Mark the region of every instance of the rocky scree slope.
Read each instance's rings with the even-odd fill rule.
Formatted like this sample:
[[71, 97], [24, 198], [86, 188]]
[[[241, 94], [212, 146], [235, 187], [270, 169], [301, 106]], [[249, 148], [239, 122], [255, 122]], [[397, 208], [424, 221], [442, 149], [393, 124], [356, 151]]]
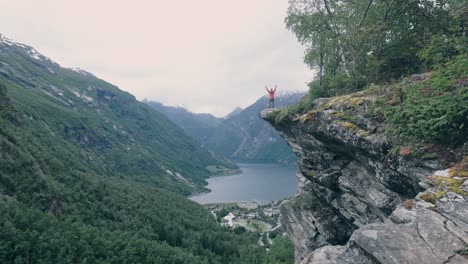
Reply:
[[[468, 207], [467, 176], [468, 165], [462, 162], [450, 170], [436, 172], [463, 158], [463, 153], [445, 151], [434, 146], [427, 146], [418, 153], [411, 149], [402, 148], [399, 153], [394, 153], [385, 133], [388, 125], [372, 113], [371, 108], [377, 98], [375, 94], [366, 91], [334, 98], [319, 98], [314, 101], [312, 109], [303, 114], [291, 115], [280, 121], [274, 119], [278, 111], [269, 109], [263, 110], [260, 115], [277, 129], [299, 158], [299, 174], [300, 184], [297, 196], [282, 207], [281, 222], [295, 246], [296, 263], [468, 263], [465, 253], [468, 240]], [[439, 157], [429, 157], [424, 159], [424, 151]]]

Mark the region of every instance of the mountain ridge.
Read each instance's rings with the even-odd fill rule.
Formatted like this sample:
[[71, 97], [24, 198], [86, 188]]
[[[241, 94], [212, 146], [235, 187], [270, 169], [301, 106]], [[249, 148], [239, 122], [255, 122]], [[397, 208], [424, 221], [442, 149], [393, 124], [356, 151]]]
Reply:
[[[61, 135], [64, 140], [72, 141], [80, 147], [86, 149], [93, 158], [90, 162], [97, 164], [112, 156], [113, 161], [105, 164], [111, 169], [136, 171], [140, 167], [140, 173], [150, 168], [173, 184], [184, 186], [177, 179], [166, 171], [173, 171], [181, 174], [192, 182], [191, 188], [200, 189], [204, 184], [203, 178], [214, 173], [208, 169], [199, 167], [197, 160], [212, 160], [205, 166], [219, 165], [229, 169], [236, 169], [235, 165], [220, 159], [202, 148], [162, 114], [152, 110], [144, 104], [137, 101], [133, 95], [129, 94], [83, 70], [64, 68], [38, 52], [32, 47], [14, 42], [2, 36], [0, 44], [0, 76], [14, 87], [10, 92], [13, 102], [28, 107], [22, 109], [30, 122], [40, 123], [42, 113], [56, 117], [54, 124], [47, 124], [49, 129], [56, 135]], [[177, 148], [190, 150], [196, 155], [177, 154]], [[59, 120], [58, 113], [62, 114], [63, 121]], [[132, 151], [138, 151], [138, 155], [131, 155]], [[56, 114], [52, 113], [49, 109], [56, 109]], [[141, 160], [132, 160], [137, 156]]]
[[216, 158], [164, 116], [136, 100], [133, 96], [102, 80], [79, 71], [62, 68], [57, 64], [29, 51], [25, 44], [15, 45], [2, 39], [0, 46], [0, 262], [5, 263], [252, 263], [266, 263], [265, 250], [257, 246], [257, 235], [248, 233], [238, 234], [227, 230], [219, 225], [208, 210], [180, 195], [202, 190], [208, 175], [222, 172], [217, 168], [236, 169], [233, 164]]
[[[199, 114], [193, 113], [184, 108], [167, 106], [157, 102], [143, 101], [149, 105], [164, 114], [171, 120], [182, 128], [188, 134], [200, 142], [208, 148], [230, 159], [241, 162], [274, 163], [284, 163], [291, 164], [295, 162], [295, 156], [275, 131], [265, 122], [257, 116], [256, 112], [263, 108], [267, 101], [267, 96], [262, 96], [253, 103], [244, 109], [236, 108], [238, 110], [230, 113], [228, 118], [217, 118], [210, 114]], [[297, 91], [279, 91], [276, 100], [277, 107], [284, 107], [297, 103], [306, 93]]]

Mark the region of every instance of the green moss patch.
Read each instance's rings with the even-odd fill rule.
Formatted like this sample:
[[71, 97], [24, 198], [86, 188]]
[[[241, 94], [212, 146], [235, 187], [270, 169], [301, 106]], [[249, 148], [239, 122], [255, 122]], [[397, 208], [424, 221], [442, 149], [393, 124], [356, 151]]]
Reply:
[[350, 122], [341, 122], [341, 126], [349, 130], [356, 131], [360, 130], [360, 128], [356, 125]]
[[465, 182], [466, 178], [461, 177], [457, 175], [463, 175], [467, 172], [464, 169], [467, 165], [466, 158], [461, 162], [452, 167], [449, 171], [449, 177], [437, 176], [431, 176], [427, 178], [435, 185], [433, 189], [425, 192], [420, 195], [419, 198], [425, 201], [433, 204], [439, 199], [443, 197], [448, 192], [453, 192], [463, 196], [468, 196], [468, 192], [461, 190], [461, 185]]

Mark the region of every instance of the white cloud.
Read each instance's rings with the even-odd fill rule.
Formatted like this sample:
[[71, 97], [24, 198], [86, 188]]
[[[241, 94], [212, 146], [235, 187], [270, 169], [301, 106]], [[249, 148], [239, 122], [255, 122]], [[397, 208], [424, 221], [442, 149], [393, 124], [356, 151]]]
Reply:
[[194, 112], [210, 112], [221, 117], [237, 106], [245, 107], [264, 94], [264, 84], [273, 85], [277, 82], [279, 89], [306, 90], [305, 82], [310, 81], [313, 74], [302, 62], [303, 49], [292, 34], [286, 30], [283, 21], [286, 14], [287, 0], [233, 0], [165, 1], [137, 0], [133, 1], [101, 0], [88, 0], [74, 1], [68, 0], [16, 1], [0, 0], [2, 8], [0, 19], [0, 32], [16, 40], [33, 46], [62, 65], [82, 68], [132, 93], [140, 99], [146, 98], [172, 105], [183, 105]]

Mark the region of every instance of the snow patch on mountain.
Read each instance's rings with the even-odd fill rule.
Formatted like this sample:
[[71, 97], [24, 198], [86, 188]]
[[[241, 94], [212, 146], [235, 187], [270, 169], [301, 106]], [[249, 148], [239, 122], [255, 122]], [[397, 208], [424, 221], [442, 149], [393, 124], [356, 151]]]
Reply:
[[37, 52], [34, 48], [30, 48], [27, 52], [31, 58], [35, 58], [34, 59], [42, 61], [41, 54]]
[[0, 42], [5, 44], [9, 46], [12, 46], [16, 44], [15, 42], [10, 39], [6, 37], [1, 34], [0, 35]]
[[[38, 52], [37, 50], [30, 46], [16, 42], [13, 40], [1, 34], [0, 35], [0, 44], [3, 44], [12, 48], [18, 48], [21, 52], [25, 53], [30, 57], [33, 59], [40, 61], [46, 61], [53, 64], [57, 67], [60, 67], [60, 65]], [[48, 67], [47, 69], [50, 73], [55, 74], [55, 72], [52, 68]]]
[[85, 76], [89, 76], [92, 75], [92, 74], [80, 68], [76, 67], [72, 67], [70, 68], [66, 68], [68, 69], [78, 73]]
[[70, 88], [70, 91], [76, 96], [81, 99], [86, 103], [93, 103], [94, 99], [91, 97], [85, 94], [81, 93], [76, 89], [72, 88]]
[[276, 96], [280, 97], [285, 96], [289, 96], [297, 94], [305, 94], [305, 91], [293, 90], [279, 90], [278, 92], [277, 90]]

